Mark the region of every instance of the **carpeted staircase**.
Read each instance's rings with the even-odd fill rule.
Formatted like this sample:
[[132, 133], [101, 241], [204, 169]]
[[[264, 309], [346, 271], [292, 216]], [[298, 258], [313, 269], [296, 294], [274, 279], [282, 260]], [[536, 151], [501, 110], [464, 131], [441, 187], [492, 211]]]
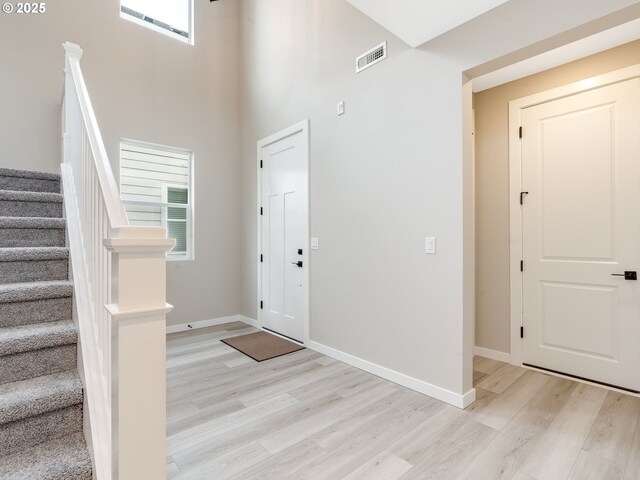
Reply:
[[62, 217], [63, 207], [59, 175], [0, 169], [0, 480], [83, 480], [92, 478], [92, 467], [83, 432], [83, 391], [77, 368], [77, 330], [72, 319], [72, 303], [73, 287], [69, 279], [69, 253], [65, 245], [65, 221]]

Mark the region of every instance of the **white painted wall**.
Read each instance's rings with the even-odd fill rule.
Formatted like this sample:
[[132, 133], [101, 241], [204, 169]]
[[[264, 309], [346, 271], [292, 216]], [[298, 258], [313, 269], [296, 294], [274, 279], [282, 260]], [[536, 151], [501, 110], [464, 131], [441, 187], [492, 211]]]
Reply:
[[2, 73], [0, 80], [0, 141], [1, 151], [0, 166], [56, 172], [60, 161], [60, 111], [63, 75], [63, 41], [78, 43], [84, 50], [82, 67], [114, 171], [117, 177], [120, 138], [125, 138], [185, 148], [194, 152], [196, 177], [195, 184], [195, 262], [173, 262], [168, 265], [168, 301], [176, 306], [168, 321], [177, 324], [236, 314], [239, 308], [239, 190], [239, 54], [238, 3], [233, 1], [212, 3], [196, 0], [195, 46], [188, 45], [120, 18], [118, 1], [63, 0], [47, 2], [47, 13], [40, 15], [0, 15], [0, 58]]
[[[242, 187], [243, 195], [243, 280], [242, 315], [256, 318], [256, 257], [255, 230], [256, 200], [255, 147], [257, 140], [307, 117], [311, 122], [311, 236], [320, 238], [320, 249], [311, 254], [311, 337], [312, 341], [462, 395], [471, 388], [471, 358], [473, 343], [473, 203], [470, 154], [470, 116], [463, 116], [463, 106], [470, 106], [471, 90], [467, 85], [462, 95], [463, 71], [527, 47], [634, 3], [629, 1], [566, 0], [562, 2], [513, 0], [415, 50], [409, 47], [342, 0], [243, 0], [241, 13], [243, 57]], [[389, 58], [360, 74], [354, 74], [354, 58], [384, 40], [389, 40]], [[424, 236], [437, 235], [438, 253], [431, 257], [424, 254]], [[346, 101], [346, 116], [336, 117], [336, 102]], [[584, 31], [597, 29], [596, 23]]]

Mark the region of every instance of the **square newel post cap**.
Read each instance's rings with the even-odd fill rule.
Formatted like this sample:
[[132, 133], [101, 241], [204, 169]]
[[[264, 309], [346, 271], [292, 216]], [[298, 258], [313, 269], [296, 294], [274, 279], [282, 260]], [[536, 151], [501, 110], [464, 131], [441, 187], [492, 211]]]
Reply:
[[176, 242], [174, 239], [167, 238], [167, 232], [165, 227], [121, 227], [112, 230], [112, 237], [104, 241], [104, 244], [107, 249], [115, 253], [142, 254], [160, 254], [164, 255], [172, 249]]
[[79, 45], [69, 42], [64, 42], [63, 47], [67, 56], [79, 59], [81, 58], [83, 54], [83, 50]]

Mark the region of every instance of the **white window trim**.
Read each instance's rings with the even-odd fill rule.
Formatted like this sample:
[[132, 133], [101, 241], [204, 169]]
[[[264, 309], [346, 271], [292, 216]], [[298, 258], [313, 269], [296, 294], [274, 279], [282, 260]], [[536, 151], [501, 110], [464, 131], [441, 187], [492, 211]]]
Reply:
[[134, 147], [154, 149], [164, 150], [168, 152], [179, 154], [191, 157], [190, 163], [190, 167], [193, 167], [193, 152], [187, 149], [176, 147], [160, 144], [150, 142], [146, 142], [125, 138], [121, 138], [120, 142], [120, 146], [124, 144]]
[[[195, 261], [195, 206], [194, 202], [195, 196], [195, 155], [193, 151], [176, 147], [125, 138], [121, 138], [119, 148], [121, 153], [123, 144], [135, 147], [157, 149], [189, 156], [188, 204], [187, 213], [188, 222], [187, 233], [187, 255], [167, 255], [167, 261], [171, 262], [184, 261]], [[162, 183], [162, 188], [163, 202], [142, 202], [126, 200], [122, 200], [124, 205], [131, 204], [135, 204], [153, 206], [170, 206], [172, 205], [164, 202], [166, 191]], [[122, 158], [120, 158], [120, 165], [122, 165]], [[176, 207], [185, 207], [181, 204]], [[184, 188], [184, 184], [179, 186]], [[167, 185], [173, 186], [171, 183]], [[164, 215], [164, 208], [162, 215]]]
[[147, 28], [156, 32], [161, 33], [169, 37], [180, 41], [189, 45], [194, 45], [194, 4], [193, 0], [189, 0], [189, 24], [188, 39], [176, 33], [156, 25], [133, 16], [122, 11], [122, 4], [120, 0], [118, 9], [119, 7], [120, 18], [124, 19], [131, 22]]

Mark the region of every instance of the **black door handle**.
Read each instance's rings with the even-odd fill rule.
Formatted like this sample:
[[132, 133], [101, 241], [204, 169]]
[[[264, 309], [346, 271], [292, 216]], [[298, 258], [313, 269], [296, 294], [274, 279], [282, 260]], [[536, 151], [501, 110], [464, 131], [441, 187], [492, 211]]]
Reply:
[[299, 262], [292, 262], [293, 265], [297, 265], [300, 268], [304, 267], [303, 266], [303, 262], [301, 261], [297, 261]]
[[617, 276], [624, 277], [625, 280], [636, 281], [637, 281], [637, 272], [635, 271], [625, 271], [625, 273], [623, 274], [612, 274], [612, 276]]

